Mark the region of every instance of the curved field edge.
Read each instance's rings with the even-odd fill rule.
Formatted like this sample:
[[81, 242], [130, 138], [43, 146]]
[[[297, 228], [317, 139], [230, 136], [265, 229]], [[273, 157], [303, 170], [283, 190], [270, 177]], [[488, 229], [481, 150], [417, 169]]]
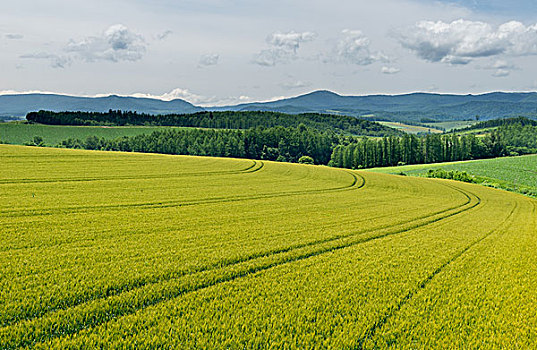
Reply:
[[[169, 327], [167, 309], [186, 308], [191, 302], [199, 308], [215, 308], [213, 329], [216, 333], [199, 340], [206, 347], [221, 347], [216, 337], [227, 333], [225, 321], [229, 315], [214, 300], [235, 300], [232, 312], [249, 309], [241, 300], [253, 293], [259, 293], [257, 282], [269, 283], [295, 275], [318, 274], [321, 285], [351, 294], [362, 295], [353, 285], [363, 278], [370, 279], [377, 291], [369, 291], [369, 299], [391, 297], [368, 315], [350, 318], [359, 327], [353, 330], [354, 342], [344, 342], [336, 335], [347, 326], [327, 321], [333, 335], [311, 344], [331, 344], [363, 346], [387, 330], [390, 322], [431, 284], [462, 257], [512, 224], [528, 204], [522, 197], [449, 181], [406, 178], [309, 166], [267, 163], [246, 175], [234, 174], [185, 176], [186, 181], [176, 181], [167, 191], [178, 194], [193, 186], [190, 196], [205, 195], [201, 188], [216, 181], [221, 192], [257, 191], [255, 197], [245, 201], [206, 203], [200, 206], [153, 207], [149, 208], [113, 207], [108, 211], [88, 211], [79, 213], [80, 221], [72, 220], [70, 213], [54, 213], [40, 217], [5, 217], [6, 238], [21, 240], [39, 225], [44, 227], [32, 233], [37, 239], [32, 247], [15, 249], [17, 242], [5, 242], [0, 257], [5, 278], [1, 280], [4, 305], [20, 313], [4, 314], [0, 335], [1, 347], [32, 346], [88, 346], [111, 339], [114, 347], [130, 346], [131, 341], [149, 346], [164, 346], [180, 340], [189, 348], [197, 330], [188, 335], [173, 327], [178, 338], [163, 337], [161, 342], [152, 343], [145, 335], [160, 331], [156, 326]], [[274, 315], [274, 334], [259, 338], [267, 344], [274, 342], [276, 336], [287, 337], [296, 332], [297, 347], [307, 347], [307, 328], [301, 318], [289, 329], [284, 317], [261, 305], [256, 314]], [[325, 312], [322, 294], [312, 294], [320, 287], [310, 281], [305, 286], [311, 293], [314, 312], [304, 314], [291, 298], [274, 304], [300, 317], [318, 317]], [[384, 249], [395, 242], [399, 244], [397, 261], [409, 254], [427, 257], [421, 269], [411, 270], [413, 258], [402, 260], [401, 270], [385, 264], [392, 256]], [[119, 194], [146, 183], [157, 187], [171, 184], [150, 176], [140, 181], [116, 178]], [[353, 256], [360, 259], [384, 259], [385, 263], [375, 266], [376, 275], [356, 266]], [[378, 277], [388, 273], [398, 273], [408, 270], [407, 282], [400, 286], [391, 284]], [[293, 282], [274, 289], [263, 289], [267, 301], [275, 302], [277, 296], [295, 289]], [[129, 215], [155, 221], [155, 231], [144, 233], [143, 223], [123, 217]], [[74, 192], [97, 189], [87, 182], [67, 182], [62, 186], [71, 186]], [[325, 264], [340, 264], [343, 259], [355, 268], [322, 271]], [[182, 157], [159, 158], [143, 157], [171, 167]], [[260, 330], [259, 322], [240, 312], [244, 326]], [[49, 190], [61, 190], [62, 181], [53, 184], [45, 183], [26, 184]], [[251, 340], [234, 333], [235, 345], [248, 348]], [[184, 316], [172, 315], [179, 324], [197, 313], [191, 309]], [[103, 238], [93, 230], [102, 224], [111, 226]], [[42, 289], [45, 284], [61, 283], [66, 289]], [[140, 331], [126, 336], [121, 332], [132, 327], [141, 327]], [[49, 159], [50, 167], [69, 167], [69, 161], [60, 165]], [[273, 186], [285, 181], [286, 191], [274, 190]], [[145, 175], [159, 172], [157, 167], [144, 168]], [[138, 168], [135, 163], [120, 165], [129, 171]], [[24, 163], [23, 157], [14, 156], [16, 168]], [[219, 295], [218, 299], [197, 299], [206, 294]], [[198, 217], [175, 227], [177, 220], [192, 219], [192, 213]], [[145, 325], [138, 323], [148, 315], [154, 320]], [[76, 226], [93, 219], [94, 227]], [[422, 247], [414, 246], [413, 240], [429, 242]], [[39, 260], [41, 252], [51, 254], [46, 261]], [[111, 243], [122, 251], [103, 249]], [[60, 244], [50, 245], [50, 238], [60, 239]], [[66, 231], [53, 226], [60, 223], [66, 226]], [[339, 311], [352, 314], [350, 306]], [[123, 232], [125, 224], [136, 225]], [[200, 162], [221, 161], [199, 158]], [[106, 169], [102, 169], [101, 176], [107, 177]], [[355, 302], [368, 304], [359, 297]], [[81, 152], [80, 157], [95, 154]], [[109, 194], [111, 200], [122, 197]], [[152, 238], [142, 243], [142, 237]], [[350, 271], [362, 271], [356, 276]]]
[[532, 197], [537, 197], [537, 155], [527, 155], [523, 156], [510, 157], [454, 162], [429, 164], [407, 165], [392, 167], [367, 169], [367, 171], [397, 175], [402, 174], [414, 176], [426, 176], [429, 169], [443, 169], [447, 171], [453, 170], [458, 171], [464, 171], [474, 178], [474, 182], [489, 187], [501, 189], [526, 195]]

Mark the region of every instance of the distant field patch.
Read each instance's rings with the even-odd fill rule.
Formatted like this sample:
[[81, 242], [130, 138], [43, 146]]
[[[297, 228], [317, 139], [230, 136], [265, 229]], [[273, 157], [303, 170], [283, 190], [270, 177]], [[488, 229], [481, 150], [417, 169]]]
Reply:
[[398, 122], [394, 122], [380, 121], [379, 123], [385, 126], [391, 127], [402, 131], [408, 133], [412, 134], [425, 133], [443, 133], [443, 131], [439, 129], [433, 128], [435, 127], [418, 126], [406, 124]]
[[427, 127], [436, 128], [441, 130], [445, 130], [447, 132], [451, 131], [455, 129], [465, 128], [473, 125], [477, 123], [477, 121], [447, 121], [445, 122], [427, 123], [423, 124], [427, 126]]
[[118, 127], [88, 126], [58, 126], [35, 124], [25, 124], [21, 122], [11, 122], [7, 123], [0, 123], [0, 140], [5, 143], [21, 145], [30, 141], [36, 136], [43, 137], [45, 145], [54, 146], [69, 138], [77, 138], [83, 140], [90, 136], [103, 137], [109, 139], [114, 139], [123, 136], [133, 136], [141, 134], [147, 134], [157, 130], [162, 130], [171, 127], [164, 127], [126, 126]]
[[479, 177], [477, 182], [482, 182], [487, 185], [523, 193], [528, 192], [537, 193], [537, 155], [528, 155], [516, 157], [507, 157], [488, 159], [454, 162], [430, 164], [422, 164], [370, 169], [368, 171], [391, 174], [397, 174], [404, 173], [408, 175], [421, 176], [425, 176], [429, 169], [439, 169], [464, 171], [470, 174]]

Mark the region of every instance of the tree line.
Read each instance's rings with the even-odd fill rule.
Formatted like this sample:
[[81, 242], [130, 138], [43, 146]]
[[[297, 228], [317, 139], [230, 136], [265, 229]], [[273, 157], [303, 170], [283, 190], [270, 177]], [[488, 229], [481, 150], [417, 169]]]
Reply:
[[106, 113], [92, 112], [57, 112], [47, 111], [31, 112], [27, 114], [26, 118], [28, 122], [52, 125], [117, 126], [167, 126], [190, 127], [220, 129], [248, 129], [260, 127], [272, 128], [277, 126], [288, 127], [297, 127], [301, 125], [323, 131], [330, 131], [341, 134], [379, 136], [402, 135], [400, 131], [387, 127], [375, 122], [349, 116], [309, 113], [293, 115], [278, 112], [260, 111], [235, 111], [201, 112], [190, 114], [179, 114], [153, 115], [127, 111], [118, 111], [110, 110]]
[[408, 164], [417, 164], [432, 163], [478, 159], [506, 156], [513, 156], [522, 154], [537, 153], [537, 127], [532, 125], [510, 124], [499, 128], [482, 137], [478, 137], [473, 134], [460, 135], [452, 134], [431, 134], [419, 137], [407, 134], [401, 137], [367, 138], [347, 138], [346, 142], [335, 146], [332, 153], [329, 166], [358, 169], [364, 168], [392, 166]]
[[260, 127], [244, 130], [190, 129], [169, 129], [141, 135], [108, 139], [91, 136], [84, 140], [70, 138], [60, 143], [59, 147], [136, 152], [244, 158], [292, 162], [297, 162], [303, 156], [311, 157], [316, 164], [355, 169], [412, 164], [417, 164], [479, 159], [533, 153], [537, 153], [537, 127], [532, 125], [512, 124], [502, 126], [482, 137], [471, 134], [432, 134], [421, 136], [406, 134], [402, 136], [391, 136], [379, 138], [346, 136], [339, 135], [331, 131], [320, 131], [301, 124], [297, 128], [280, 126], [269, 128]]
[[297, 162], [303, 156], [311, 157], [316, 164], [325, 164], [329, 162], [333, 147], [338, 141], [338, 137], [332, 132], [321, 132], [301, 125], [296, 128], [285, 128], [280, 126], [272, 128], [255, 128], [246, 130], [180, 129], [171, 129], [129, 137], [124, 136], [113, 140], [91, 136], [84, 141], [71, 138], [61, 142], [60, 147], [73, 148], [82, 148], [92, 150], [101, 150], [156, 153], [207, 156], [261, 159], [288, 162]]
[[537, 120], [533, 120], [525, 117], [519, 116], [519, 117], [496, 119], [479, 122], [475, 124], [465, 128], [452, 131], [457, 132], [469, 130], [474, 130], [490, 128], [511, 125], [516, 125], [527, 126], [525, 125], [537, 126]]

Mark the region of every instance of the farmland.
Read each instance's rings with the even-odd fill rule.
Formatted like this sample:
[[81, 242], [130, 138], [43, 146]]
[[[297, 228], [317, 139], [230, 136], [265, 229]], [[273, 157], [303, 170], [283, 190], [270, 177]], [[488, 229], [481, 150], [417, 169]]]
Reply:
[[439, 169], [463, 171], [475, 176], [477, 182], [490, 186], [509, 190], [517, 192], [526, 193], [537, 195], [537, 155], [527, 155], [516, 157], [507, 157], [467, 161], [430, 164], [420, 164], [395, 167], [375, 168], [370, 171], [392, 174], [398, 174], [402, 172], [408, 175], [421, 176], [425, 176], [429, 169]]
[[197, 349], [232, 348], [447, 348], [534, 348], [537, 344], [536, 290], [537, 212], [535, 199], [466, 183], [255, 160], [88, 151], [0, 145], [0, 211], [2, 238], [0, 245], [0, 348], [140, 348], [175, 347]]
[[49, 146], [55, 146], [65, 139], [72, 138], [77, 138], [83, 140], [90, 136], [103, 137], [107, 139], [114, 139], [123, 136], [133, 136], [141, 134], [149, 134], [154, 131], [166, 129], [171, 127], [155, 127], [135, 126], [115, 127], [91, 126], [63, 126], [32, 124], [25, 124], [21, 122], [11, 122], [9, 123], [0, 123], [0, 140], [6, 143], [22, 145], [31, 141], [35, 136], [39, 136], [43, 138], [45, 144]]
[[437, 128], [433, 125], [422, 126], [405, 124], [400, 122], [391, 122], [381, 121], [380, 124], [403, 131], [403, 132], [412, 134], [425, 133], [442, 133], [443, 131]]

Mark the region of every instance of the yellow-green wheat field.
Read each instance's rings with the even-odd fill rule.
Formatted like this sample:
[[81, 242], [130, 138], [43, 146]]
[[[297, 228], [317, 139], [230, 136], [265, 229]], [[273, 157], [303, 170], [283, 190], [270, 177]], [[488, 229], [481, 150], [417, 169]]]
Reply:
[[519, 195], [458, 182], [350, 171], [323, 167], [248, 160], [36, 148], [1, 145], [0, 156], [0, 348], [166, 348], [189, 349], [451, 349], [528, 349], [537, 347], [537, 201]]

